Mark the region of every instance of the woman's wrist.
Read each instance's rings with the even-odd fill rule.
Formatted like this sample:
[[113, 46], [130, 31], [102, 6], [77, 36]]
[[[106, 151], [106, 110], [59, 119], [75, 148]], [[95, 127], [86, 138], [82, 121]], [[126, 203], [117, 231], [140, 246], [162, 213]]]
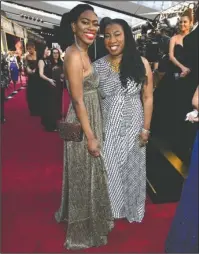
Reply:
[[187, 68], [183, 65], [181, 65], [180, 68], [182, 70], [185, 68]]
[[86, 134], [87, 141], [90, 141], [95, 139], [95, 136], [92, 134], [94, 133], [87, 135]]
[[142, 128], [142, 132], [148, 134], [150, 134], [150, 129], [144, 128]]

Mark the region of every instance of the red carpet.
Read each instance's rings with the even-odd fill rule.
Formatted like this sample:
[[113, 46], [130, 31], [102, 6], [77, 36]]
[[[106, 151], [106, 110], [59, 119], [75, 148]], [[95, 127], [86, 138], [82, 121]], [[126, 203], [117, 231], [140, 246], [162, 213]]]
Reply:
[[[2, 246], [1, 253], [64, 253], [69, 252], [63, 246], [65, 235], [64, 225], [57, 224], [54, 219], [54, 213], [58, 208], [60, 203], [62, 174], [62, 155], [63, 145], [57, 133], [48, 133], [44, 132], [40, 124], [40, 119], [36, 117], [30, 117], [25, 100], [25, 90], [22, 90], [12, 99], [6, 102], [5, 109], [5, 114], [7, 122], [2, 126], [2, 225]], [[143, 223], [139, 224], [130, 224], [125, 221], [117, 221], [114, 230], [111, 232], [108, 245], [79, 252], [110, 252], [114, 253], [119, 252], [135, 252], [137, 253], [164, 252], [164, 242], [169, 229], [172, 218], [175, 212], [176, 204], [153, 205], [148, 200], [146, 208], [146, 214]]]

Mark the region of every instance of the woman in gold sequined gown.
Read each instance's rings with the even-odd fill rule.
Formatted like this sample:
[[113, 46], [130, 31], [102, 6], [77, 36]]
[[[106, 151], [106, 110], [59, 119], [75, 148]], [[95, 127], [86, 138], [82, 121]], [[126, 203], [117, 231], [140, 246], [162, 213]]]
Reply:
[[98, 22], [96, 14], [91, 6], [84, 4], [80, 4], [62, 17], [61, 27], [64, 31], [67, 37], [68, 45], [65, 56], [64, 65], [65, 76], [67, 80], [68, 88], [72, 103], [70, 104], [68, 113], [66, 119], [67, 122], [73, 122], [80, 121], [84, 134], [82, 142], [64, 142], [64, 159], [63, 180], [61, 204], [60, 208], [55, 215], [57, 222], [67, 222], [67, 233], [66, 240], [64, 245], [69, 249], [82, 249], [106, 244], [108, 232], [113, 228], [113, 221], [107, 187], [106, 175], [103, 160], [101, 156], [102, 150], [103, 135], [102, 126], [102, 118], [98, 93], [99, 79], [97, 74], [90, 64], [87, 52], [89, 46], [95, 39], [98, 28]]

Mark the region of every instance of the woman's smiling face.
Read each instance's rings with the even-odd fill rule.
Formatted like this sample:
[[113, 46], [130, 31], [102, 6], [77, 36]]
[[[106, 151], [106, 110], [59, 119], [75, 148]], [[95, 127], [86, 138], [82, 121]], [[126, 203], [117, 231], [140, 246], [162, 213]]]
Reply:
[[72, 23], [72, 27], [73, 31], [78, 39], [79, 40], [87, 45], [89, 45], [93, 43], [96, 37], [98, 29], [99, 29], [98, 19], [96, 15], [93, 11], [89, 10], [87, 10], [80, 15], [77, 21], [78, 22]]
[[105, 29], [105, 41], [104, 39], [106, 49], [109, 51], [110, 55], [114, 56], [118, 56], [122, 54], [125, 44], [125, 38], [123, 29], [121, 25], [117, 24], [109, 24]]

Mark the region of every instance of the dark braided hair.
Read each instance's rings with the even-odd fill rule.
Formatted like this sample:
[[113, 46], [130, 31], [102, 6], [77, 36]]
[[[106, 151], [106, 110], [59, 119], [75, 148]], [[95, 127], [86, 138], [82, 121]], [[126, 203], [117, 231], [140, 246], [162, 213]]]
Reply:
[[87, 4], [80, 4], [76, 6], [69, 12], [63, 14], [62, 17], [60, 24], [58, 36], [59, 43], [63, 51], [69, 46], [71, 46], [74, 42], [74, 36], [71, 25], [72, 23], [77, 22], [78, 19], [80, 15], [84, 12], [89, 10], [94, 12], [94, 8], [91, 6]]
[[146, 79], [146, 72], [145, 67], [142, 60], [139, 52], [136, 47], [136, 43], [133, 37], [133, 35], [130, 27], [127, 22], [121, 19], [112, 19], [110, 22], [106, 23], [106, 27], [111, 24], [117, 24], [121, 26], [124, 32], [125, 42], [125, 46], [124, 46], [122, 59], [120, 65], [120, 79], [123, 87], [125, 88], [127, 87], [127, 83], [129, 79], [136, 82], [138, 86], [141, 82], [143, 85]]

